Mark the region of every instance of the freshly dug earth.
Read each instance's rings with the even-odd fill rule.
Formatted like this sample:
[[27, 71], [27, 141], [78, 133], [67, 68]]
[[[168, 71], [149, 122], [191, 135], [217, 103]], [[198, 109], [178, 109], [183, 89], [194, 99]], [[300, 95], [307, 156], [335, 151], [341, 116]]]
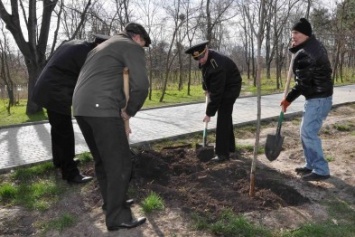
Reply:
[[[200, 141], [186, 140], [187, 145], [174, 145], [156, 150], [140, 150], [134, 158], [135, 165], [131, 183], [130, 196], [137, 201], [133, 208], [135, 216], [147, 216], [147, 223], [131, 230], [120, 230], [116, 232], [107, 232], [101, 207], [102, 203], [96, 180], [84, 186], [75, 186], [49, 210], [44, 212], [30, 211], [20, 207], [0, 207], [0, 236], [38, 236], [41, 231], [38, 224], [55, 218], [66, 212], [78, 217], [75, 226], [59, 231], [49, 230], [44, 236], [150, 236], [216, 236], [211, 232], [197, 230], [193, 227], [192, 214], [208, 218], [211, 223], [217, 220], [220, 214], [227, 209], [244, 216], [253, 223], [272, 229], [293, 229], [305, 223], [328, 220], [328, 213], [323, 201], [336, 197], [349, 203], [354, 206], [355, 194], [355, 177], [353, 173], [355, 166], [354, 156], [355, 151], [355, 105], [348, 105], [334, 108], [323, 126], [321, 133], [325, 155], [329, 161], [332, 178], [321, 182], [305, 182], [294, 172], [295, 168], [303, 165], [304, 160], [299, 138], [299, 116], [283, 123], [282, 134], [285, 138], [283, 150], [277, 160], [269, 162], [262, 153], [258, 157], [255, 187], [255, 197], [249, 197], [251, 160], [253, 155], [249, 148], [254, 146], [255, 138], [254, 124], [246, 128], [236, 127], [237, 151], [229, 161], [221, 163], [202, 162], [197, 159], [195, 149], [192, 143]], [[157, 211], [150, 214], [143, 214], [140, 204], [153, 191], [163, 199], [165, 207], [163, 211]], [[275, 133], [276, 120], [262, 125], [260, 145], [264, 146], [266, 135]], [[92, 163], [80, 167], [87, 174], [94, 175]]]

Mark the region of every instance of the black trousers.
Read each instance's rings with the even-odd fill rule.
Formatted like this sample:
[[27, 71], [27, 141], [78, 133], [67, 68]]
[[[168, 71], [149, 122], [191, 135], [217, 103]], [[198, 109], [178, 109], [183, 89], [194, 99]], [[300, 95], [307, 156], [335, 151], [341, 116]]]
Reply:
[[67, 115], [58, 113], [54, 111], [47, 109], [47, 113], [49, 122], [51, 126], [51, 138], [52, 150], [53, 162], [54, 166], [60, 168], [62, 173], [63, 179], [70, 179], [79, 173], [76, 162], [74, 161], [75, 153], [75, 142], [74, 133], [71, 115]]
[[236, 100], [236, 98], [229, 98], [227, 99], [223, 99], [221, 104], [218, 109], [217, 119], [216, 132], [216, 140], [215, 153], [218, 155], [222, 155], [228, 157], [230, 152], [235, 152], [235, 139], [233, 127], [233, 122], [232, 117], [233, 107]]
[[100, 190], [106, 210], [106, 223], [107, 227], [114, 227], [123, 222], [127, 222], [131, 221], [132, 217], [131, 209], [125, 205], [130, 178], [132, 170], [132, 160], [127, 137], [125, 133], [124, 124], [123, 120], [120, 118], [108, 117], [94, 117], [76, 116], [77, 121], [92, 154], [95, 162], [95, 173], [99, 182]]

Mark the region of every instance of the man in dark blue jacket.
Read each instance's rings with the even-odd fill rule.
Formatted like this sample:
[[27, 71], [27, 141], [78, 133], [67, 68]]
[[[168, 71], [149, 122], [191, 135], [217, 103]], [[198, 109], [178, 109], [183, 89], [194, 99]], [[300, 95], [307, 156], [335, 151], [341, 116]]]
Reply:
[[58, 48], [50, 58], [39, 77], [34, 88], [33, 97], [34, 102], [42, 107], [46, 108], [49, 122], [51, 126], [51, 136], [53, 163], [56, 168], [60, 168], [62, 174], [62, 178], [70, 183], [85, 183], [91, 180], [93, 177], [81, 175], [77, 167], [77, 163], [74, 161], [75, 153], [75, 140], [71, 113], [72, 97], [79, 73], [84, 63], [88, 53], [99, 44], [109, 38], [107, 35], [94, 34], [95, 38], [94, 42], [88, 42], [81, 40], [73, 40], [65, 42]]
[[236, 64], [228, 57], [207, 47], [208, 41], [204, 41], [186, 50], [184, 53], [191, 54], [194, 59], [199, 62], [199, 66], [202, 70], [203, 82], [203, 88], [209, 97], [209, 102], [206, 109], [206, 113], [203, 122], [210, 122], [210, 118], [214, 116], [218, 111], [216, 131], [216, 144], [215, 149], [216, 157], [212, 158], [212, 161], [222, 162], [229, 159], [229, 154], [235, 152], [235, 140], [232, 117], [233, 107], [236, 100], [239, 96], [241, 88], [242, 79]]
[[303, 174], [302, 179], [306, 181], [317, 181], [326, 179], [330, 177], [329, 167], [327, 162], [324, 157], [321, 141], [318, 135], [323, 123], [331, 109], [332, 105], [333, 83], [331, 76], [332, 70], [325, 47], [318, 41], [312, 33], [312, 29], [311, 25], [304, 17], [292, 27], [292, 46], [289, 51], [296, 56], [294, 58], [293, 68], [296, 84], [288, 94], [280, 103], [285, 113], [287, 108], [296, 98], [302, 95], [306, 98], [300, 132], [305, 159], [305, 165], [294, 170], [299, 174]]

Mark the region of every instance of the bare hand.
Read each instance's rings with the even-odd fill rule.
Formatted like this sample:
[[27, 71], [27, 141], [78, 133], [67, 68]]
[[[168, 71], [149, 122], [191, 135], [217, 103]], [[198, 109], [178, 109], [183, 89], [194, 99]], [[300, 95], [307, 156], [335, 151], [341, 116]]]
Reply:
[[125, 110], [121, 110], [121, 116], [123, 120], [129, 120], [130, 118], [130, 117], [126, 112]]
[[129, 136], [132, 132], [132, 131], [129, 125], [129, 121], [125, 121], [125, 132], [128, 139], [129, 137]]
[[281, 108], [282, 106], [282, 111], [285, 112], [286, 112], [288, 107], [291, 103], [285, 99], [283, 99], [280, 104]]
[[210, 117], [206, 115], [203, 120], [203, 122], [208, 122], [206, 123], [210, 122], [211, 117], [210, 119]]

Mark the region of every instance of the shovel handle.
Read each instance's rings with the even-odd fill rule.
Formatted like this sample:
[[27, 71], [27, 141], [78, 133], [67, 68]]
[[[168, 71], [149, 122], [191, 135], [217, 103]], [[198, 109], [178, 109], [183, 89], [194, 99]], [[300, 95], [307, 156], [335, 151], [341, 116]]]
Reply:
[[207, 145], [207, 132], [208, 122], [206, 122], [204, 123], [203, 138], [203, 147], [206, 147]]
[[[126, 108], [128, 103], [129, 97], [129, 71], [127, 67], [126, 66], [123, 70], [123, 84], [124, 92], [126, 100], [126, 104], [124, 108], [124, 111]], [[128, 138], [130, 130], [129, 120], [124, 120], [125, 130]]]
[[277, 127], [276, 134], [279, 135], [281, 134], [281, 131], [282, 123], [284, 119], [284, 113], [285, 112], [281, 111], [279, 117]]
[[[208, 123], [206, 120], [204, 123], [203, 138], [203, 147], [206, 147], [207, 145], [207, 133]], [[207, 107], [209, 102], [209, 97], [208, 93], [206, 93], [205, 100], [205, 105], [207, 111]]]
[[291, 61], [289, 67], [286, 81], [285, 86], [284, 93], [284, 97], [286, 97], [289, 90], [291, 78], [293, 73], [292, 71], [294, 62], [294, 57], [295, 59], [296, 54], [292, 54], [291, 59]]
[[[286, 81], [285, 85], [284, 94], [284, 98], [286, 98], [290, 85], [291, 78], [293, 73], [292, 71], [295, 57], [296, 57], [297, 53], [296, 54], [292, 54], [291, 59], [291, 61], [289, 67]], [[284, 119], [284, 112], [282, 109], [279, 117], [276, 133], [278, 135], [280, 135], [281, 131], [282, 123]]]

